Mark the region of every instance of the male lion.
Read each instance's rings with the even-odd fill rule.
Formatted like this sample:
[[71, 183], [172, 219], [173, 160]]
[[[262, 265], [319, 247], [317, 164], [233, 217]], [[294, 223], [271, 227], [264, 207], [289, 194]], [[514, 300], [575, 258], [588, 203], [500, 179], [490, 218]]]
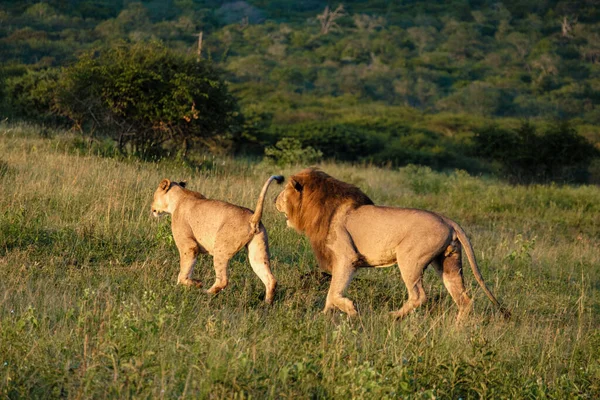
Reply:
[[178, 284], [200, 287], [201, 283], [191, 277], [198, 255], [207, 253], [213, 256], [216, 280], [207, 293], [216, 294], [228, 285], [228, 275], [227, 268], [230, 259], [245, 245], [248, 249], [248, 256], [251, 266], [266, 288], [265, 302], [272, 304], [276, 282], [270, 270], [269, 254], [267, 233], [261, 221], [264, 199], [270, 183], [274, 180], [281, 184], [283, 176], [271, 176], [265, 183], [259, 196], [255, 213], [246, 208], [221, 201], [208, 199], [202, 194], [185, 189], [185, 182], [172, 182], [167, 179], [162, 180], [154, 194], [154, 198], [151, 207], [154, 216], [164, 213], [172, 214], [171, 224], [173, 236], [180, 254], [180, 271], [178, 277]]
[[276, 199], [276, 208], [286, 216], [288, 226], [306, 234], [310, 242], [320, 267], [331, 274], [332, 278], [325, 305], [324, 312], [337, 308], [351, 316], [358, 314], [352, 301], [345, 297], [344, 293], [357, 269], [363, 267], [384, 267], [397, 263], [408, 292], [408, 300], [400, 310], [390, 313], [397, 318], [402, 318], [426, 301], [426, 297], [422, 284], [423, 270], [431, 263], [441, 276], [446, 287], [459, 308], [458, 319], [462, 319], [468, 315], [471, 309], [471, 300], [466, 294], [462, 274], [461, 251], [463, 245], [476, 279], [491, 301], [508, 317], [510, 313], [504, 309], [486, 286], [477, 266], [472, 247], [464, 231], [453, 220], [426, 210], [376, 206], [358, 187], [339, 181], [318, 169], [306, 169], [291, 177], [288, 183]]

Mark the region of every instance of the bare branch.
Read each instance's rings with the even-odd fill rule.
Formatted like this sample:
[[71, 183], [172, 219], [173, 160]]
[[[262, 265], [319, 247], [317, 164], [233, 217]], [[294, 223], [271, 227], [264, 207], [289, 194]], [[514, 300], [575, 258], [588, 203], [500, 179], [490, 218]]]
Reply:
[[570, 18], [565, 15], [562, 20], [561, 23], [561, 27], [562, 37], [571, 38], [572, 38], [572, 32], [574, 27], [577, 23], [578, 21], [578, 17]]
[[323, 13], [324, 14], [317, 15], [317, 19], [321, 22], [321, 34], [328, 34], [331, 30], [339, 28], [338, 23], [334, 22], [345, 14], [344, 8], [342, 4], [339, 4], [337, 8], [332, 12], [327, 5]]

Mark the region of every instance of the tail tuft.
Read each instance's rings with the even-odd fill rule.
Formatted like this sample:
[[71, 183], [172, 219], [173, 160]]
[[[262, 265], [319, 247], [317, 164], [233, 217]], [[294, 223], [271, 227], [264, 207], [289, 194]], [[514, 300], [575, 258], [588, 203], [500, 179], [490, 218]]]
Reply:
[[280, 175], [275, 175], [271, 177], [278, 183], [276, 184], [280, 184], [283, 183], [284, 179], [285, 179], [284, 176]]

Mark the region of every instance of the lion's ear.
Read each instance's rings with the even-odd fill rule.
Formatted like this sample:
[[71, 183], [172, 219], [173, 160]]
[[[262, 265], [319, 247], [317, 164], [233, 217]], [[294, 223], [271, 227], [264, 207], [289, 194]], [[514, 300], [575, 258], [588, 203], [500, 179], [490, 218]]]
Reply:
[[303, 188], [302, 184], [295, 180], [296, 179], [291, 178], [290, 182], [292, 186], [293, 186], [296, 191], [301, 192], [302, 192]]
[[178, 183], [180, 187], [181, 186], [183, 188], [185, 188], [187, 184], [187, 182], [186, 181], [182, 181]]
[[165, 191], [169, 189], [171, 184], [171, 181], [168, 179], [164, 179], [160, 182], [159, 187], [160, 189]]

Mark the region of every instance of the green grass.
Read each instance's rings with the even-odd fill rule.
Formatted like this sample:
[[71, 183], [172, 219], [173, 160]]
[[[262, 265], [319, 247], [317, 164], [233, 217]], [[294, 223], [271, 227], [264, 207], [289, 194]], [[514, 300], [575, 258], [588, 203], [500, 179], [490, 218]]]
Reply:
[[[397, 269], [361, 270], [347, 292], [359, 307], [360, 317], [350, 321], [341, 314], [326, 316], [321, 313], [329, 281], [318, 273], [307, 240], [288, 228], [268, 200], [263, 220], [269, 232], [274, 273], [280, 284], [273, 307], [263, 305], [264, 287], [252, 271], [243, 252], [231, 261], [231, 285], [215, 298], [200, 291], [176, 286], [178, 254], [170, 235], [169, 219], [150, 218], [151, 196], [161, 178], [187, 179], [189, 187], [209, 196], [253, 208], [263, 181], [274, 172], [288, 176], [300, 167], [279, 170], [230, 159], [211, 160], [210, 168], [196, 170], [171, 163], [151, 163], [101, 158], [69, 146], [66, 138], [41, 139], [32, 127], [0, 125], [0, 398], [459, 398], [596, 398], [600, 397], [600, 187], [539, 186], [513, 187], [496, 180], [472, 177], [464, 173], [440, 174], [418, 166], [395, 170], [327, 164], [321, 168], [340, 179], [357, 184], [378, 203], [432, 209], [459, 221], [471, 238], [485, 279], [495, 294], [514, 314], [506, 323], [481, 292], [468, 268], [465, 273], [466, 284], [476, 303], [472, 318], [462, 327], [455, 324], [457, 310], [434, 271], [426, 270], [425, 285], [430, 301], [401, 323], [391, 320], [386, 313], [399, 308], [407, 295]], [[200, 259], [194, 275], [204, 282], [212, 284], [213, 274], [210, 256]], [[278, 189], [274, 186], [268, 196], [273, 199]]]

